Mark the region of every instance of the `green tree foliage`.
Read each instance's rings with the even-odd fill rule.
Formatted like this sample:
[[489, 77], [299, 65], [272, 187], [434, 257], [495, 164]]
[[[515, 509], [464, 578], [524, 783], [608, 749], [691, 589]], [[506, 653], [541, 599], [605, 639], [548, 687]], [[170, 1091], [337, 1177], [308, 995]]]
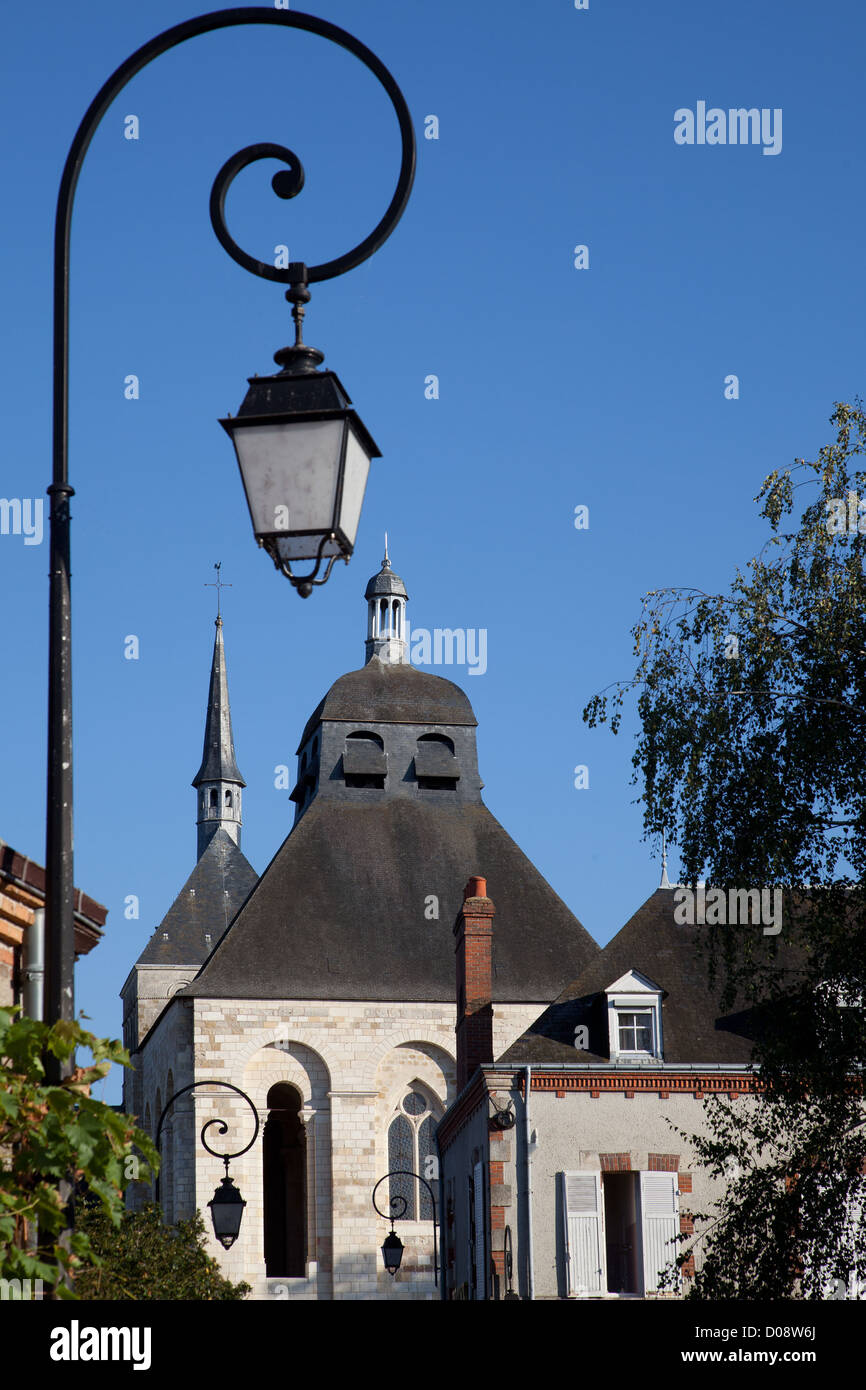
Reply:
[[76, 1277], [76, 1289], [80, 1297], [89, 1300], [192, 1300], [211, 1301], [242, 1300], [251, 1289], [247, 1283], [234, 1284], [222, 1276], [217, 1262], [204, 1249], [205, 1229], [200, 1212], [173, 1228], [165, 1225], [158, 1207], [150, 1205], [135, 1213], [127, 1213], [117, 1230], [102, 1208], [91, 1207], [81, 1214], [79, 1228], [85, 1232], [100, 1263], [83, 1267]]
[[[770, 939], [758, 928], [706, 926], [702, 934], [707, 966], [724, 1006], [746, 1008], [761, 1022], [753, 1058], [763, 1086], [755, 1102], [717, 1100], [709, 1106], [709, 1135], [692, 1140], [709, 1172], [727, 1182], [725, 1199], [700, 1227], [704, 1262], [693, 1293], [712, 1298], [822, 1297], [866, 1276], [866, 1221], [856, 1217], [866, 1205], [863, 1070], [866, 1059], [866, 780], [863, 775], [866, 740], [866, 418], [860, 402], [835, 405], [836, 438], [814, 460], [768, 475], [756, 500], [771, 532], [764, 547], [733, 580], [726, 595], [674, 588], [647, 593], [635, 633], [635, 677], [596, 696], [583, 712], [586, 722], [619, 728], [625, 698], [635, 692], [641, 725], [633, 760], [635, 782], [642, 785], [645, 836], [666, 835], [679, 848], [685, 883], [730, 888], [784, 888], [783, 934]], [[800, 521], [789, 521], [799, 489], [808, 489]]]
[[[113, 1061], [129, 1066], [128, 1055], [119, 1042], [99, 1039], [85, 1031], [78, 1022], [46, 1023], [18, 1015], [17, 1009], [1, 1008], [0, 1013], [0, 1277], [8, 1279], [38, 1279], [64, 1299], [76, 1296], [65, 1280], [92, 1251], [86, 1231], [70, 1228], [70, 1215], [62, 1190], [84, 1185], [109, 1222], [117, 1228], [123, 1214], [123, 1190], [131, 1178], [144, 1175], [158, 1158], [149, 1138], [135, 1127], [133, 1119], [90, 1097], [88, 1088], [107, 1074]], [[94, 1063], [86, 1068], [74, 1067], [60, 1085], [47, 1085], [43, 1060], [47, 1054], [69, 1063], [78, 1047], [90, 1049]]]

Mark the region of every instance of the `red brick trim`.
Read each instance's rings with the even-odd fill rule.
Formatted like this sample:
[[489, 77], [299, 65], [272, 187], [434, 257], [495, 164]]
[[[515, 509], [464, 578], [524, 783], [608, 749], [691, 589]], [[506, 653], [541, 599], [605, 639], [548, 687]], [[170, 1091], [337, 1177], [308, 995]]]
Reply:
[[[704, 1093], [726, 1093], [732, 1089], [732, 1078], [721, 1073], [651, 1074], [582, 1072], [571, 1074], [544, 1073], [540, 1070], [532, 1075], [532, 1091], [627, 1092], [691, 1093], [700, 1098]], [[762, 1090], [762, 1082], [753, 1075], [742, 1075], [733, 1083], [739, 1092], [748, 1093]]]
[[648, 1165], [649, 1171], [654, 1171], [677, 1172], [679, 1168], [679, 1160], [680, 1156], [677, 1154], [663, 1154], [649, 1153], [648, 1158]]
[[692, 1186], [693, 1178], [691, 1173], [684, 1172], [680, 1172], [678, 1176], [678, 1186], [681, 1194], [691, 1194], [693, 1189]]
[[[691, 1094], [700, 1099], [705, 1093], [727, 1093], [735, 1086], [739, 1094], [755, 1093], [763, 1090], [763, 1082], [753, 1074], [699, 1073], [631, 1073], [606, 1071], [556, 1072], [547, 1073], [540, 1069], [532, 1073], [532, 1091], [582, 1093], [595, 1100], [603, 1093], [656, 1094], [664, 1100], [672, 1094]], [[470, 1120], [481, 1104], [487, 1104], [488, 1091], [515, 1089], [522, 1093], [526, 1077], [521, 1067], [491, 1067], [478, 1072], [440, 1124], [439, 1137], [443, 1149], [447, 1148], [459, 1132]], [[504, 1136], [493, 1129], [489, 1136], [491, 1142]]]
[[599, 1154], [601, 1170], [611, 1172], [628, 1172], [632, 1171], [631, 1164], [631, 1154], [627, 1152], [625, 1153], [603, 1153]]

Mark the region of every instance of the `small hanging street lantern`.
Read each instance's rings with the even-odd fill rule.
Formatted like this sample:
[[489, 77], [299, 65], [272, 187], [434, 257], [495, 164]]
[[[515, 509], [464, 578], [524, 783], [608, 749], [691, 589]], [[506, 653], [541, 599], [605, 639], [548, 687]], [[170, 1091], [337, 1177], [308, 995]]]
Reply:
[[212, 1200], [207, 1204], [210, 1209], [215, 1236], [226, 1250], [231, 1248], [238, 1236], [244, 1209], [246, 1204], [228, 1173], [228, 1159], [226, 1159], [226, 1173], [216, 1191]]
[[[371, 460], [382, 455], [355, 410], [336, 373], [316, 370], [324, 354], [302, 343], [300, 314], [296, 315], [297, 343], [274, 354], [283, 371], [271, 376], [250, 378], [248, 391], [237, 416], [219, 421], [234, 443], [256, 540], [303, 597], [309, 596], [314, 585], [326, 582], [336, 558], [348, 561], [354, 547]], [[315, 560], [313, 571], [303, 576], [293, 575], [291, 565], [298, 560]], [[323, 578], [316, 578], [322, 562], [328, 560]]]
[[[210, 217], [218, 241], [236, 262], [256, 276], [289, 285], [285, 293], [295, 325], [295, 343], [273, 354], [281, 371], [272, 376], [249, 378], [249, 389], [237, 415], [219, 421], [234, 443], [256, 540], [303, 598], [327, 581], [336, 558], [349, 562], [354, 547], [371, 460], [382, 454], [351, 405], [351, 400], [334, 371], [318, 371], [324, 353], [303, 343], [303, 317], [310, 298], [309, 285], [341, 275], [369, 258], [392, 233], [407, 203], [414, 178], [415, 146], [411, 117], [399, 87], [379, 59], [355, 39], [323, 21], [300, 15], [298, 21], [347, 48], [373, 72], [389, 96], [400, 126], [402, 157], [396, 189], [383, 217], [371, 233], [348, 252], [328, 262], [310, 266], [300, 261], [281, 266], [265, 263], [243, 251], [231, 237], [224, 216], [228, 190], [237, 173], [259, 159], [279, 159], [285, 166], [270, 180], [274, 192], [282, 199], [293, 199], [304, 188], [305, 174], [300, 158], [289, 148], [269, 142], [246, 147], [228, 160], [217, 175], [210, 194]], [[292, 574], [293, 562], [314, 560], [313, 570], [303, 575]], [[321, 578], [318, 573], [325, 559], [328, 563]]]
[[[229, 1174], [229, 1161], [248, 1152], [256, 1142], [260, 1126], [258, 1112], [252, 1100], [243, 1090], [231, 1083], [219, 1080], [205, 1080], [188, 1084], [168, 1098], [158, 1119], [155, 1137], [155, 1147], [160, 1153], [160, 1141], [168, 1111], [180, 1096], [203, 1087], [211, 1089], [218, 1087], [230, 1090], [241, 1097], [248, 1105], [254, 1118], [254, 1130], [252, 1138], [243, 1148], [229, 1153], [221, 1152], [211, 1148], [206, 1137], [208, 1130], [214, 1125], [220, 1135], [227, 1134], [229, 1126], [226, 1121], [215, 1117], [207, 1120], [201, 1129], [200, 1140], [205, 1151], [224, 1162], [225, 1174], [208, 1205], [216, 1238], [226, 1250], [230, 1249], [238, 1237], [246, 1203]], [[157, 1171], [154, 1199], [160, 1205], [159, 1176]]]
[[382, 1251], [385, 1267], [388, 1272], [393, 1278], [400, 1266], [404, 1247], [392, 1226], [391, 1232], [386, 1237], [382, 1247]]
[[430, 1197], [433, 1241], [434, 1280], [438, 1283], [439, 1273], [437, 1242], [437, 1211], [435, 1194], [430, 1184], [425, 1178], [411, 1170], [392, 1170], [377, 1181], [373, 1189], [371, 1198], [374, 1209], [378, 1214], [391, 1222], [391, 1230], [385, 1239], [381, 1248], [386, 1271], [394, 1278], [400, 1266], [404, 1247], [394, 1229], [394, 1221], [406, 1218], [409, 1204], [405, 1195], [398, 1193], [391, 1197], [389, 1203], [391, 1210], [387, 1213], [381, 1210], [376, 1201], [376, 1193], [381, 1185], [393, 1177], [410, 1177], [423, 1185]]

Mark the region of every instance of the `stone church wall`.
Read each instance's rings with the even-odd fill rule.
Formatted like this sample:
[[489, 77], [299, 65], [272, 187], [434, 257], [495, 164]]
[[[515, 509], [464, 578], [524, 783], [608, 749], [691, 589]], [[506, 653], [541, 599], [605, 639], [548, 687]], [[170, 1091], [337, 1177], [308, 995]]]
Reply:
[[[267, 1118], [267, 1093], [273, 1085], [285, 1081], [300, 1091], [307, 1152], [307, 1263], [305, 1279], [266, 1278], [263, 1247], [263, 1181], [261, 1132], [251, 1151], [231, 1162], [231, 1174], [247, 1203], [238, 1242], [227, 1252], [214, 1239], [207, 1206], [223, 1173], [222, 1164], [202, 1149], [198, 1136], [206, 1119], [220, 1117], [230, 1126], [224, 1139], [213, 1126], [206, 1136], [214, 1149], [242, 1147], [251, 1137], [254, 1122], [247, 1104], [227, 1090], [199, 1090], [178, 1100], [165, 1130], [162, 1190], [168, 1218], [187, 1217], [196, 1205], [205, 1215], [209, 1249], [229, 1278], [249, 1281], [255, 1298], [300, 1299], [435, 1298], [430, 1221], [402, 1221], [397, 1228], [406, 1248], [401, 1269], [394, 1281], [384, 1271], [380, 1248], [389, 1225], [372, 1210], [371, 1195], [375, 1182], [388, 1171], [388, 1126], [411, 1082], [429, 1098], [431, 1111], [439, 1116], [454, 1096], [454, 1014], [442, 1004], [178, 999], [159, 1021], [141, 1050], [140, 1085], [155, 1127], [156, 1089], [164, 1102], [170, 1075], [175, 1088], [194, 1080], [226, 1080], [248, 1092], [264, 1125]], [[539, 1015], [540, 1003], [495, 1006], [494, 1047], [500, 1053]], [[377, 1193], [381, 1210], [388, 1210], [388, 1184]]]

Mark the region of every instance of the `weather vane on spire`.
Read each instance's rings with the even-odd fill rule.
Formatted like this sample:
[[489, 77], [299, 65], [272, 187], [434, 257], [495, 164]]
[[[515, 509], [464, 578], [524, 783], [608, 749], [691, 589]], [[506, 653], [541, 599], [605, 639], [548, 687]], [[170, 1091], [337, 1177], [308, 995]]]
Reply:
[[217, 623], [221, 625], [221, 596], [220, 592], [222, 587], [233, 587], [233, 585], [224, 583], [221, 579], [221, 562], [218, 562], [213, 565], [217, 573], [217, 578], [215, 582], [207, 582], [204, 587], [215, 587], [217, 590], [217, 602], [218, 606], [217, 619]]
[[388, 550], [388, 534], [386, 530], [385, 535], [385, 551], [383, 561], [383, 567], [390, 567], [390, 562]]

